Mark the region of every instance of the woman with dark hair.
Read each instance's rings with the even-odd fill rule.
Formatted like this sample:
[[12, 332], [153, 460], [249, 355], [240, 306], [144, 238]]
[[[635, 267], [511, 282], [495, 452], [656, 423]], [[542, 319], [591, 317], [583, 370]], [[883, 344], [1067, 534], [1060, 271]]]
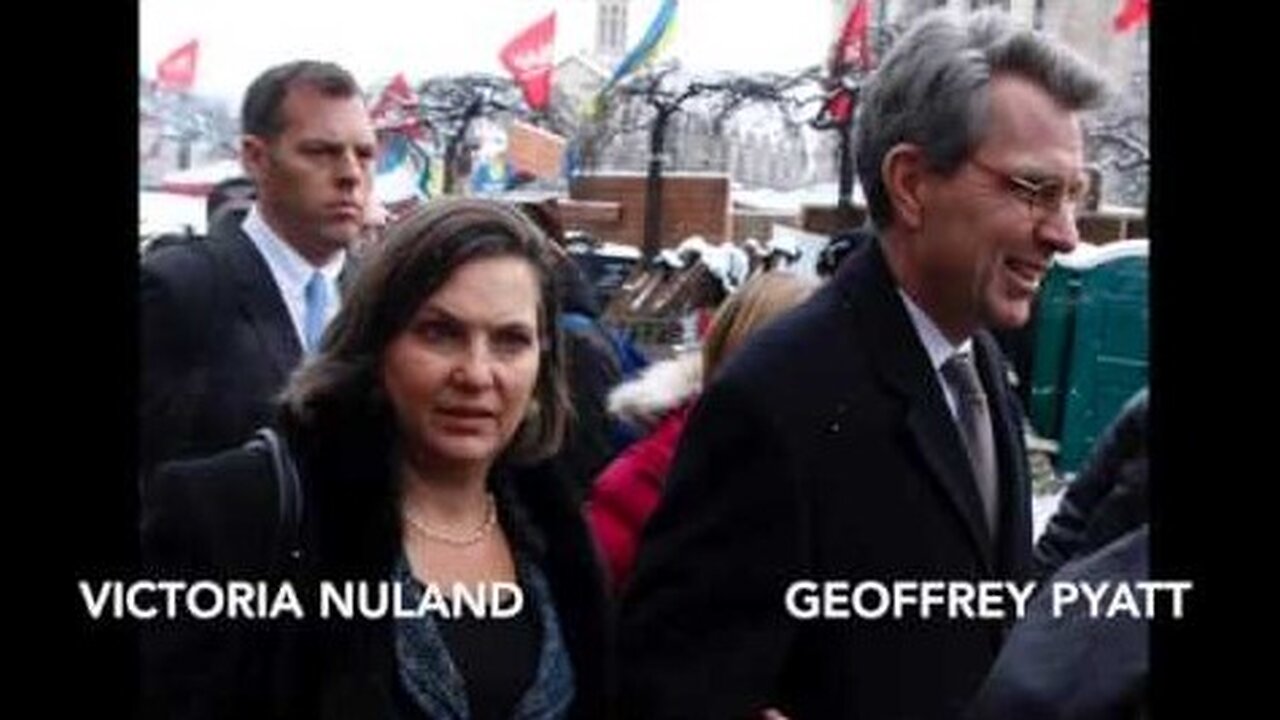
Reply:
[[[296, 529], [287, 526], [271, 454], [254, 443], [207, 459], [167, 465], [144, 487], [144, 557], [167, 576], [288, 579], [299, 591], [308, 614], [303, 620], [188, 622], [150, 629], [143, 649], [147, 703], [166, 716], [281, 716], [488, 718], [602, 717], [608, 680], [605, 591], [588, 532], [566, 484], [544, 462], [557, 451], [569, 414], [546, 237], [518, 211], [493, 202], [450, 198], [431, 203], [391, 228], [383, 246], [369, 256], [316, 355], [295, 373], [282, 396], [278, 430], [298, 478], [301, 509]], [[523, 599], [518, 613], [507, 619], [435, 612], [399, 619], [387, 613], [341, 620], [316, 618], [320, 583], [341, 587], [347, 579], [390, 588], [406, 608], [421, 608], [434, 591], [450, 603], [462, 590], [507, 587]], [[297, 541], [279, 552], [280, 537]]]

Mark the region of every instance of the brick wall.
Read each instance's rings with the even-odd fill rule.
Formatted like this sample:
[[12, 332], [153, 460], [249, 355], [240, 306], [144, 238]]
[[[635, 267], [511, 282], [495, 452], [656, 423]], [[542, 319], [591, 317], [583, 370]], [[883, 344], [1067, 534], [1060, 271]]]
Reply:
[[560, 136], [538, 127], [514, 120], [507, 131], [509, 163], [517, 170], [527, 172], [539, 177], [551, 179], [559, 178], [562, 173], [561, 166], [566, 140]]
[[[714, 244], [728, 239], [730, 231], [728, 175], [720, 173], [697, 174], [691, 173], [677, 173], [663, 176], [663, 215], [660, 239], [661, 247], [673, 247], [691, 235], [699, 234]], [[618, 213], [590, 215], [585, 213], [572, 219], [566, 217], [566, 229], [581, 229], [601, 240], [641, 247], [644, 228], [646, 176], [639, 173], [596, 173], [575, 178], [571, 184], [570, 193], [571, 200], [616, 203]]]

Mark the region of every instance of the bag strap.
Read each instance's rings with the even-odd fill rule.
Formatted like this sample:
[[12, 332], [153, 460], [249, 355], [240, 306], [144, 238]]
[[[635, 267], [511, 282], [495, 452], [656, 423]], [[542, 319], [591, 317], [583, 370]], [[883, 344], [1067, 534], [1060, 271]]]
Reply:
[[256, 430], [254, 438], [266, 446], [272, 463], [273, 474], [277, 482], [278, 493], [277, 558], [281, 560], [289, 559], [298, 560], [301, 556], [299, 539], [303, 499], [301, 486], [295, 462], [284, 438], [272, 428], [267, 427]]

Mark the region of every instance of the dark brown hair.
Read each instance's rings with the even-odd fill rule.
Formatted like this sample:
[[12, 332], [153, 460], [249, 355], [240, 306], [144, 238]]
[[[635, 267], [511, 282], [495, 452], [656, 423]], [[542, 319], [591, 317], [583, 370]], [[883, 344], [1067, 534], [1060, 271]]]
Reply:
[[[383, 390], [381, 370], [386, 348], [409, 324], [423, 301], [441, 288], [461, 266], [481, 258], [516, 257], [529, 262], [539, 282], [538, 332], [541, 357], [530, 409], [501, 459], [520, 464], [543, 460], [558, 451], [569, 413], [562, 344], [556, 320], [559, 311], [546, 238], [533, 222], [515, 209], [493, 201], [463, 198], [444, 198], [432, 201], [389, 227], [384, 241], [366, 257], [340, 311], [324, 335], [319, 352], [293, 375], [281, 398], [284, 422], [295, 428], [331, 429], [339, 433], [391, 432], [395, 417]], [[365, 428], [350, 427], [361, 422]]]
[[273, 67], [265, 71], [254, 80], [247, 90], [241, 108], [242, 133], [271, 140], [279, 136], [285, 129], [285, 120], [282, 109], [289, 90], [300, 87], [312, 88], [329, 97], [340, 98], [361, 97], [360, 87], [349, 72], [334, 63], [305, 60], [300, 60]]

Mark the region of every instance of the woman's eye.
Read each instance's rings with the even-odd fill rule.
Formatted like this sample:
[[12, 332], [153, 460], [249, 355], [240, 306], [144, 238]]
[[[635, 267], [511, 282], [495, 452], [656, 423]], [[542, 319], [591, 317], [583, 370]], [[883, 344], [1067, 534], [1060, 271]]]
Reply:
[[423, 339], [429, 342], [438, 342], [452, 339], [457, 336], [457, 329], [447, 323], [439, 321], [426, 321], [416, 325], [416, 333]]
[[530, 334], [521, 330], [499, 331], [494, 338], [494, 347], [500, 352], [507, 352], [507, 353], [520, 351], [532, 345], [532, 338]]

